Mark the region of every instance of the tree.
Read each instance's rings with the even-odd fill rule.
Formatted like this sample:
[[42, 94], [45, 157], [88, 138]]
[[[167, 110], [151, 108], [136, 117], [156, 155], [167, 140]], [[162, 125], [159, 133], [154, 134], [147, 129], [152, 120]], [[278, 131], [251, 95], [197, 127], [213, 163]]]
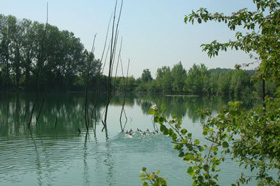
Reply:
[[236, 40], [224, 43], [220, 43], [216, 41], [216, 40], [209, 44], [202, 44], [203, 51], [207, 51], [209, 57], [217, 56], [220, 51], [226, 51], [230, 49], [242, 50], [248, 53], [253, 52], [258, 53], [258, 58], [261, 63], [259, 67], [260, 73], [258, 74], [265, 78], [270, 79], [270, 78], [280, 80], [280, 64], [279, 60], [280, 46], [279, 39], [280, 41], [280, 30], [279, 25], [280, 21], [279, 19], [280, 13], [279, 9], [280, 3], [274, 0], [253, 0], [256, 6], [256, 11], [250, 11], [245, 8], [237, 12], [231, 13], [233, 15], [227, 16], [222, 13], [218, 13], [212, 14], [208, 12], [206, 8], [202, 8], [195, 12], [194, 11], [189, 15], [185, 17], [185, 23], [189, 22], [194, 23], [195, 19], [199, 23], [210, 21], [214, 21], [223, 22], [227, 25], [229, 29], [234, 31], [239, 26], [248, 31], [249, 33], [244, 34], [241, 32], [236, 32]]
[[1, 78], [0, 83], [2, 89], [7, 90], [12, 88], [18, 90], [23, 88], [26, 90], [35, 90], [39, 86], [47, 90], [70, 90], [78, 80], [82, 73], [82, 69], [86, 56], [85, 50], [79, 39], [75, 37], [73, 33], [68, 31], [60, 31], [57, 27], [47, 24], [43, 24], [25, 19], [21, 20], [16, 19], [14, 16], [5, 16], [0, 14], [0, 74]]
[[137, 91], [141, 92], [156, 91], [156, 87], [152, 84], [154, 84], [153, 79], [151, 75], [151, 73], [149, 69], [144, 69], [141, 76], [140, 81], [140, 83], [137, 88]]
[[[150, 114], [154, 114], [154, 121], [160, 124], [160, 129], [165, 135], [169, 135], [175, 145], [174, 149], [178, 150], [180, 156], [185, 161], [191, 164], [186, 171], [193, 178], [193, 185], [218, 185], [219, 170], [216, 167], [229, 156], [234, 160], [237, 160], [241, 166], [252, 171], [253, 176], [246, 175], [242, 173], [239, 179], [231, 185], [238, 185], [248, 183], [253, 179], [257, 181], [259, 185], [280, 185], [280, 179], [280, 109], [280, 100], [279, 96], [280, 90], [280, 66], [279, 62], [280, 56], [280, 2], [273, 0], [252, 0], [256, 6], [256, 11], [250, 11], [243, 9], [227, 17], [222, 13], [211, 14], [204, 7], [198, 10], [185, 17], [185, 23], [189, 22], [194, 23], [195, 19], [199, 23], [210, 21], [224, 22], [230, 30], [234, 31], [237, 26], [241, 26], [251, 32], [244, 34], [240, 32], [236, 32], [236, 41], [230, 41], [225, 43], [221, 43], [214, 41], [209, 44], [202, 44], [203, 51], [207, 51], [210, 58], [218, 55], [220, 51], [226, 51], [229, 49], [240, 49], [246, 52], [253, 52], [257, 54], [260, 61], [259, 70], [257, 76], [263, 83], [264, 89], [266, 80], [277, 80], [277, 90], [272, 98], [265, 95], [265, 90], [263, 90], [262, 101], [264, 103], [251, 110], [244, 109], [241, 102], [229, 102], [227, 106], [221, 108], [220, 112], [214, 116], [207, 110], [202, 111], [202, 118], [209, 117], [203, 124], [203, 134], [208, 143], [202, 145], [200, 140], [192, 138], [192, 134], [185, 129], [181, 127], [181, 119], [174, 116], [169, 120], [155, 107], [150, 110]], [[275, 175], [269, 174], [269, 171], [273, 171]]]
[[11, 85], [11, 80], [10, 76], [11, 70], [11, 48], [10, 46], [12, 42], [12, 35], [14, 34], [15, 30], [15, 17], [11, 16], [6, 17], [1, 15], [1, 35], [0, 40], [1, 38], [0, 55], [0, 59], [2, 75], [4, 82], [4, 87], [7, 91], [9, 88], [10, 83]]
[[159, 89], [164, 92], [172, 92], [172, 85], [173, 81], [171, 72], [170, 67], [164, 66], [162, 68], [158, 68], [157, 70], [156, 83]]
[[221, 95], [224, 96], [230, 96], [230, 88], [231, 76], [232, 72], [230, 71], [228, 72], [224, 72], [218, 75], [217, 82], [217, 94], [221, 96]]
[[250, 80], [250, 76], [243, 70], [234, 70], [232, 74], [230, 75], [232, 75], [230, 83], [230, 94], [233, 96], [238, 97], [245, 93], [250, 94], [247, 92], [252, 92], [251, 88], [252, 86]]
[[11, 66], [12, 74], [16, 77], [14, 77], [17, 90], [19, 87], [21, 77], [22, 65], [23, 67], [22, 60], [22, 56], [21, 49], [23, 44], [22, 40], [24, 32], [23, 28], [20, 21], [19, 23], [15, 17], [9, 17], [9, 19], [8, 19], [10, 23], [9, 28], [9, 33], [11, 40], [11, 42], [9, 46], [11, 48], [9, 48], [11, 55], [11, 59], [10, 57], [11, 62]]
[[24, 83], [25, 90], [29, 90], [31, 86], [31, 77], [33, 68], [32, 67], [32, 63], [34, 60], [35, 54], [35, 50], [34, 48], [36, 47], [33, 39], [35, 37], [35, 33], [33, 28], [33, 24], [30, 20], [24, 19], [23, 18], [21, 25], [23, 27], [24, 33], [22, 40], [23, 44], [23, 46], [21, 50], [22, 52], [23, 73], [24, 79]]
[[[257, 108], [250, 111], [242, 110], [239, 103], [230, 104], [228, 109], [222, 110], [219, 117], [208, 120], [205, 125], [211, 128], [216, 126], [219, 132], [227, 136], [226, 138], [215, 139], [218, 145], [226, 142], [233, 141], [225, 153], [229, 153], [239, 160], [243, 164], [253, 169], [258, 169], [257, 178], [259, 178], [259, 184], [277, 184], [277, 178], [276, 180], [267, 174], [267, 170], [272, 169], [280, 170], [279, 154], [274, 152], [279, 152], [279, 146], [280, 140], [274, 140], [279, 138], [280, 129], [279, 116], [279, 111], [273, 109], [278, 107], [279, 103], [278, 94], [276, 98], [268, 98], [264, 99], [261, 108]], [[209, 44], [202, 44], [203, 51], [207, 51], [210, 58], [218, 55], [219, 51], [227, 51], [229, 48], [234, 49], [240, 49], [248, 53], [253, 52], [258, 55], [257, 59], [261, 61], [257, 77], [263, 81], [272, 79], [276, 81], [280, 79], [279, 63], [280, 51], [280, 30], [279, 26], [280, 20], [280, 2], [272, 0], [253, 0], [256, 6], [256, 11], [251, 11], [243, 9], [229, 16], [219, 13], [211, 14], [204, 7], [198, 10], [185, 17], [185, 23], [189, 22], [193, 23], [196, 19], [198, 23], [210, 21], [215, 21], [224, 22], [233, 32], [237, 26], [241, 26], [250, 32], [245, 34], [236, 31], [236, 41], [230, 41], [226, 43], [221, 43], [214, 41]], [[240, 182], [248, 182], [251, 178], [247, 179], [241, 176]], [[241, 139], [234, 138], [231, 133], [239, 134]], [[222, 122], [224, 114], [228, 114], [226, 121]], [[209, 139], [214, 140], [212, 132]], [[230, 132], [225, 132], [225, 127]], [[278, 174], [278, 185], [280, 176]], [[278, 91], [279, 89], [279, 81], [278, 82]], [[270, 127], [267, 123], [271, 123]]]
[[151, 73], [149, 69], [144, 69], [141, 76], [142, 82], [148, 82], [154, 79], [152, 77], [151, 74]]
[[186, 83], [186, 87], [187, 91], [191, 93], [200, 95], [205, 94], [209, 92], [209, 71], [208, 71], [206, 66], [203, 64], [198, 65], [194, 64], [189, 70], [187, 76]]
[[183, 67], [182, 63], [180, 61], [178, 64], [174, 65], [171, 71], [172, 79], [173, 80], [172, 85], [172, 90], [176, 92], [182, 92], [184, 87], [186, 76], [186, 71]]

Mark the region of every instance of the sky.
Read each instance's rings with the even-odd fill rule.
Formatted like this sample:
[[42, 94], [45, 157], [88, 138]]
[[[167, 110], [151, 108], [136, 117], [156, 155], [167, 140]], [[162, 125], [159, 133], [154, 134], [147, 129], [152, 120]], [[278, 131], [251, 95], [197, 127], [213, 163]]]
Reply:
[[[200, 24], [196, 23], [194, 25], [184, 23], [184, 17], [194, 11], [202, 7], [207, 8], [209, 12], [223, 12], [228, 15], [241, 9], [246, 8], [250, 10], [254, 10], [254, 5], [251, 0], [145, 0], [124, 0], [123, 9], [119, 27], [119, 37], [122, 38], [122, 44], [121, 55], [124, 68], [125, 70], [130, 59], [129, 74], [137, 78], [140, 77], [144, 69], [149, 69], [154, 79], [155, 78], [157, 69], [166, 66], [172, 67], [180, 62], [187, 71], [194, 64], [205, 64], [209, 69], [214, 68], [234, 68], [234, 64], [240, 64], [252, 62], [248, 54], [241, 51], [235, 51], [221, 52], [218, 57], [213, 58], [209, 58], [206, 52], [202, 52], [201, 44], [209, 43], [214, 40], [221, 42], [225, 42], [229, 40], [234, 40], [235, 32], [229, 30], [225, 24], [212, 22]], [[19, 20], [25, 18], [34, 21], [45, 23], [47, 18], [47, 3], [48, 5], [48, 23], [57, 27], [61, 30], [67, 30], [74, 33], [76, 37], [80, 38], [86, 49], [91, 50], [95, 33], [96, 34], [95, 47], [94, 51], [96, 58], [101, 58], [105, 40], [108, 23], [112, 14], [116, 0], [0, 0], [0, 14], [16, 16]], [[253, 69], [256, 66], [250, 66], [249, 69]], [[121, 75], [121, 70], [118, 70], [118, 74]], [[120, 44], [120, 38], [118, 44], [118, 51]]]

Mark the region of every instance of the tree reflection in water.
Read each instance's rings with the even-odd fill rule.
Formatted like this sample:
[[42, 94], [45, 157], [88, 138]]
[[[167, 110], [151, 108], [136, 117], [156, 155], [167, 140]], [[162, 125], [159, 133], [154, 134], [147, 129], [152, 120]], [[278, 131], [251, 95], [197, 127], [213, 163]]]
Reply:
[[[96, 102], [96, 117], [91, 122], [91, 127], [89, 133], [86, 132], [83, 115], [84, 95], [75, 93], [77, 94], [50, 94], [46, 95], [46, 100], [37, 126], [34, 118], [30, 131], [27, 126], [27, 121], [30, 115], [33, 98], [31, 94], [0, 94], [0, 154], [3, 161], [1, 161], [0, 179], [6, 181], [5, 183], [12, 184], [9, 180], [17, 180], [21, 181], [23, 174], [26, 180], [22, 183], [28, 185], [31, 178], [36, 177], [36, 185], [43, 185], [50, 184], [59, 185], [61, 177], [67, 181], [75, 175], [75, 185], [94, 185], [115, 185], [125, 178], [130, 179], [130, 184], [138, 178], [138, 170], [142, 167], [135, 167], [135, 164], [148, 160], [150, 164], [157, 163], [159, 157], [164, 161], [166, 157], [170, 158], [174, 161], [170, 141], [160, 134], [140, 135], [136, 135], [131, 138], [126, 138], [125, 134], [121, 133], [120, 127], [118, 123], [119, 115], [121, 111], [122, 101], [117, 95], [113, 96], [111, 103], [112, 111], [109, 117], [113, 117], [108, 124], [109, 140], [105, 139], [105, 135], [101, 132], [102, 124], [97, 125], [96, 132], [96, 136], [93, 132], [93, 124], [96, 120], [99, 124], [105, 105], [105, 99], [101, 97]], [[137, 128], [144, 130], [148, 128], [153, 129], [151, 117], [148, 113], [149, 108], [155, 104], [159, 105], [164, 104], [167, 116], [174, 114], [194, 122], [198, 122], [199, 118], [196, 109], [208, 108], [214, 112], [228, 101], [221, 98], [213, 98], [174, 96], [146, 95], [129, 95], [126, 101], [126, 110], [129, 118], [133, 118], [128, 121], [126, 130], [133, 129], [135, 132]], [[89, 103], [93, 103], [94, 95], [89, 96]], [[36, 108], [34, 114], [36, 116], [40, 108]], [[79, 135], [77, 129], [82, 129]], [[94, 108], [89, 104], [90, 110]], [[159, 152], [162, 156], [157, 157]], [[125, 172], [121, 176], [120, 172]], [[168, 167], [164, 166], [162, 170]], [[133, 178], [135, 172], [136, 178]]]
[[[32, 130], [36, 130], [36, 132], [46, 135], [58, 135], [62, 133], [70, 136], [74, 133], [78, 133], [77, 130], [80, 129], [84, 130], [83, 115], [83, 104], [84, 98], [82, 94], [50, 94], [46, 96], [46, 101], [42, 110], [38, 124], [35, 127], [35, 118], [33, 119]], [[129, 110], [136, 106], [140, 106], [143, 115], [147, 115], [150, 107], [154, 104], [159, 106], [163, 104], [166, 110], [165, 113], [168, 116], [175, 115], [180, 118], [188, 117], [194, 122], [199, 121], [199, 116], [197, 112], [198, 109], [208, 108], [212, 112], [218, 111], [229, 99], [214, 97], [216, 98], [198, 97], [176, 96], [144, 95], [131, 95], [126, 97], [126, 109]], [[31, 112], [31, 108], [33, 97], [31, 94], [0, 94], [0, 116], [1, 120], [0, 131], [1, 136], [18, 135], [26, 133], [26, 124]], [[90, 127], [93, 127], [95, 122], [100, 125], [101, 118], [105, 105], [105, 98], [100, 97], [100, 100], [95, 100], [96, 106], [89, 104], [89, 110], [96, 110], [96, 115], [91, 117]], [[122, 99], [122, 95], [112, 97], [111, 104], [113, 106], [121, 107], [119, 113], [121, 112]], [[39, 113], [39, 108], [35, 108], [34, 114], [35, 116]], [[94, 95], [89, 98], [89, 103], [93, 103]], [[252, 104], [252, 101], [245, 100], [248, 102]]]

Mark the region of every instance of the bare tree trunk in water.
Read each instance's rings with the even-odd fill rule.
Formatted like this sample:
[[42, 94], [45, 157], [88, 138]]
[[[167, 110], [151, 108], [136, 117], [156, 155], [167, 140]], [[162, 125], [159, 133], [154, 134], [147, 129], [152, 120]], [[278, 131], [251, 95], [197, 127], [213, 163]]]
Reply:
[[[123, 0], [121, 2], [121, 4], [117, 22], [116, 21], [116, 14], [117, 4], [117, 0], [116, 0], [114, 12], [113, 17], [112, 33], [111, 37], [110, 46], [110, 52], [109, 69], [107, 85], [107, 100], [105, 110], [104, 120], [102, 121], [103, 125], [103, 129], [101, 130], [105, 130], [106, 136], [108, 139], [107, 122], [108, 108], [110, 103], [112, 91], [111, 79], [112, 77], [113, 65], [115, 57], [117, 41], [118, 37], [118, 28], [122, 10]], [[116, 28], [115, 26], [116, 23]]]
[[[85, 97], [85, 102], [84, 115], [85, 125], [87, 130], [87, 134], [89, 131], [89, 123], [90, 125], [89, 111], [88, 94], [90, 74], [90, 69], [92, 65], [92, 61], [90, 61], [92, 60], [88, 61], [87, 68], [86, 80]], [[92, 49], [91, 53], [93, 54], [93, 60], [92, 58], [93, 62], [95, 58], [94, 55], [94, 47], [96, 36], [96, 34], [95, 34], [93, 42]]]

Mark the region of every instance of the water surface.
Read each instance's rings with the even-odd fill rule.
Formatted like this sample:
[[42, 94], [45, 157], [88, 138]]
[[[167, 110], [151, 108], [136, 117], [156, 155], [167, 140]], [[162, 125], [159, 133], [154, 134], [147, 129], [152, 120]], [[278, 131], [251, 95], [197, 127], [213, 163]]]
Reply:
[[[55, 94], [39, 95], [37, 102], [37, 106], [34, 111], [34, 116], [31, 121], [31, 131], [27, 127], [35, 97], [35, 95], [17, 94], [0, 94], [0, 175], [1, 185], [68, 185], [113, 185], [126, 186], [141, 185], [140, 174], [143, 166], [147, 167], [149, 171], [161, 170], [161, 176], [168, 179], [168, 185], [191, 185], [191, 179], [186, 172], [188, 166], [178, 155], [171, 143], [171, 139], [159, 133], [153, 134], [157, 127], [152, 121], [152, 116], [147, 115], [149, 108], [154, 104], [160, 105], [164, 102], [167, 115], [175, 114], [183, 119], [183, 126], [193, 133], [196, 138], [202, 138], [200, 122], [196, 110], [200, 108], [209, 108], [214, 112], [228, 101], [217, 98], [213, 99], [202, 98], [154, 96], [148, 96], [140, 95], [127, 97], [125, 107], [125, 114], [120, 123], [120, 115], [122, 107], [123, 96], [114, 96], [109, 107], [108, 122], [108, 134], [106, 138], [101, 121], [104, 117], [105, 98], [101, 97], [96, 101], [93, 94], [89, 100], [90, 130], [87, 134], [84, 119], [84, 94]], [[220, 177], [220, 185], [231, 185], [240, 174], [240, 170], [237, 163], [231, 162], [226, 162], [221, 166], [223, 170]], [[121, 125], [125, 130], [133, 130], [134, 134], [130, 136], [121, 132]], [[144, 130], [150, 129], [146, 136], [136, 132], [138, 128]], [[40, 111], [40, 106], [44, 96], [45, 98], [39, 118], [36, 123], [36, 117]], [[96, 133], [94, 133], [93, 127], [96, 122]]]

